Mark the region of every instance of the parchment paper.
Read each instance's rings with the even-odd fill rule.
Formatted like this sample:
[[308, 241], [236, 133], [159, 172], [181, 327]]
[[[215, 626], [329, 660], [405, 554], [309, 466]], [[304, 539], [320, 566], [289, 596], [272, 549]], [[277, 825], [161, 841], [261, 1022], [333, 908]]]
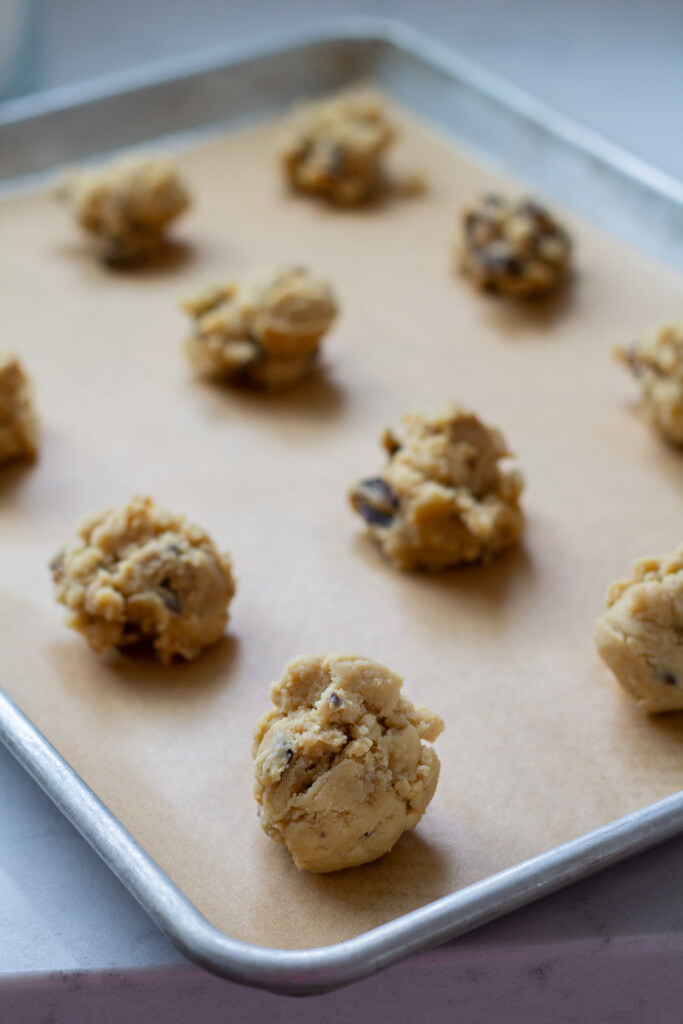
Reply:
[[[577, 244], [577, 278], [563, 296], [528, 307], [479, 296], [453, 273], [450, 247], [457, 211], [475, 195], [501, 182], [408, 119], [394, 166], [425, 172], [430, 192], [367, 210], [336, 212], [285, 190], [273, 161], [275, 127], [269, 123], [202, 146], [179, 161], [197, 199], [169, 259], [157, 269], [129, 274], [102, 269], [90, 259], [64, 213], [48, 195], [14, 199], [1, 207], [3, 343], [19, 351], [34, 379], [43, 428], [40, 460], [0, 472], [0, 601], [2, 685], [211, 922], [240, 939], [285, 948], [325, 944], [351, 936], [656, 800], [683, 787], [683, 715], [646, 719], [622, 694], [594, 650], [591, 634], [608, 583], [628, 573], [637, 556], [668, 550], [682, 540], [683, 456], [656, 437], [635, 405], [635, 384], [609, 357], [610, 346], [683, 311], [683, 284], [670, 273], [568, 216]], [[422, 823], [378, 863], [320, 878], [295, 869], [286, 850], [261, 833], [251, 792], [251, 729], [268, 705], [268, 686], [293, 655], [326, 650], [363, 653], [404, 674], [406, 695], [442, 714], [447, 729], [436, 745], [443, 767], [437, 794]], [[127, 500], [139, 491], [201, 523], [234, 557], [239, 582], [229, 633], [196, 663], [163, 669], [150, 659], [102, 659], [62, 623], [62, 609], [52, 601], [47, 561], [84, 513]], [[460, 400], [503, 429], [527, 477], [525, 543], [491, 565], [433, 576], [400, 574], [383, 561], [345, 501], [347, 487], [383, 464], [376, 436], [406, 410], [450, 396]], [[258, 262], [294, 259], [331, 277], [344, 312], [325, 347], [324, 374], [286, 395], [270, 397], [225, 390], [193, 379], [180, 346], [187, 324], [176, 303], [198, 283], [239, 273]]]

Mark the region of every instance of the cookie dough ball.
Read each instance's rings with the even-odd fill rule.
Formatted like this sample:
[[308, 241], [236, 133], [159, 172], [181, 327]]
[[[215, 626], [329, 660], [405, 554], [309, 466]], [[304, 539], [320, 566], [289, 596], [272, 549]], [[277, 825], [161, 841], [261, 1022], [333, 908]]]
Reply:
[[15, 355], [9, 352], [0, 350], [0, 463], [19, 458], [33, 458], [37, 451], [37, 422], [32, 403], [30, 384], [21, 363]]
[[628, 346], [616, 348], [615, 354], [633, 373], [640, 385], [643, 404], [653, 424], [668, 440], [683, 447], [683, 323], [665, 326]]
[[280, 390], [294, 385], [311, 371], [317, 360], [321, 340], [337, 316], [337, 305], [330, 285], [301, 266], [262, 267], [241, 279], [202, 292], [186, 301], [183, 307], [194, 317], [194, 331], [185, 344], [188, 356], [198, 374], [207, 378], [269, 390]]
[[613, 583], [607, 594], [607, 611], [596, 623], [594, 637], [598, 652], [623, 687], [647, 714], [683, 710], [683, 646], [680, 639], [683, 634], [683, 544], [675, 552], [660, 558], [643, 558], [636, 563], [632, 578]]
[[228, 618], [228, 605], [235, 591], [230, 555], [219, 552], [206, 532], [200, 527], [159, 507], [150, 498], [134, 497], [127, 506], [93, 514], [82, 521], [75, 538], [63, 546], [51, 563], [56, 599], [68, 608], [66, 623], [83, 634], [93, 650], [101, 652], [144, 641], [150, 642], [161, 661], [168, 664], [176, 654], [190, 661], [221, 637]]
[[298, 868], [320, 873], [356, 866], [376, 859], [391, 850], [403, 832], [416, 826], [435, 792], [440, 765], [435, 752], [421, 741], [434, 741], [443, 729], [441, 718], [426, 709], [417, 709], [401, 695], [402, 678], [381, 665], [358, 655], [304, 655], [291, 661], [269, 692], [275, 707], [258, 722], [254, 731], [255, 789], [261, 826], [272, 839], [286, 844]]
[[163, 250], [165, 230], [168, 224], [187, 208], [189, 201], [188, 192], [171, 160], [148, 156], [126, 157], [94, 170], [85, 169], [72, 172], [57, 194], [72, 211], [76, 221], [94, 241], [99, 259], [108, 264], [134, 264], [154, 259]]
[[352, 206], [364, 203], [380, 194], [386, 184], [383, 166], [383, 157], [395, 134], [380, 98], [372, 92], [344, 94], [316, 103], [301, 107], [294, 115], [282, 146], [281, 157], [285, 173], [292, 186], [300, 191], [320, 196], [339, 206]]
[[543, 207], [527, 199], [515, 202], [494, 194], [483, 197], [477, 205], [464, 211], [457, 253], [461, 272], [480, 289], [516, 298], [530, 298], [552, 291], [566, 280], [570, 271], [571, 242], [568, 234]]
[[476, 415], [450, 402], [444, 408], [431, 412], [417, 412], [403, 417], [404, 430], [402, 437], [387, 429], [381, 439], [390, 459], [380, 475], [362, 481], [351, 491], [350, 498], [353, 507], [365, 520], [369, 532], [389, 559], [402, 570], [441, 570], [463, 563], [489, 559], [518, 540], [522, 532], [524, 520], [519, 501], [524, 479], [516, 468], [500, 465], [510, 454], [501, 432], [481, 422]]

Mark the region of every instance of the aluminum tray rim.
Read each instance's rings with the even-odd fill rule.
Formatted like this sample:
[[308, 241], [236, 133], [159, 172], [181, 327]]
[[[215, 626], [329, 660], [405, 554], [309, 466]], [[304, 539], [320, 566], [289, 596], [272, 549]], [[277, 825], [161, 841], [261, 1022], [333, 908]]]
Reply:
[[377, 16], [351, 15], [323, 20], [308, 27], [280, 31], [226, 46], [211, 47], [193, 55], [167, 58], [136, 68], [95, 77], [84, 82], [63, 85], [40, 93], [0, 102], [0, 127], [72, 109], [127, 93], [162, 85], [172, 80], [190, 79], [199, 74], [233, 65], [247, 64], [293, 50], [337, 42], [385, 44], [393, 49], [406, 52], [450, 77], [461, 79], [478, 92], [510, 109], [515, 114], [531, 121], [589, 155], [616, 168], [678, 204], [683, 202], [683, 181], [577, 122], [503, 77], [395, 18]]
[[683, 791], [641, 809], [352, 938], [328, 946], [298, 950], [282, 950], [250, 944], [230, 937], [210, 923], [7, 695], [0, 688], [0, 739], [133, 895], [182, 954], [214, 974], [239, 983], [289, 995], [319, 994], [347, 985], [466, 932], [683, 832]]

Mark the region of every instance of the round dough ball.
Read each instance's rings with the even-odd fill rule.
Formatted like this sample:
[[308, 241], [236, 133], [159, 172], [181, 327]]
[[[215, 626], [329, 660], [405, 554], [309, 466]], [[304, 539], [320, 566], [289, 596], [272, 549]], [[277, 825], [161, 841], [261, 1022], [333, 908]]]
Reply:
[[219, 639], [228, 620], [228, 605], [235, 591], [230, 555], [218, 552], [212, 540], [202, 528], [159, 507], [148, 497], [134, 497], [127, 506], [91, 515], [81, 522], [75, 538], [64, 545], [51, 563], [56, 599], [68, 608], [66, 624], [81, 632], [94, 650], [101, 652], [148, 640], [161, 661], [168, 664], [176, 654], [190, 660]]
[[58, 196], [71, 210], [77, 222], [94, 240], [98, 257], [108, 264], [134, 264], [154, 259], [163, 248], [166, 226], [189, 206], [189, 194], [171, 161], [156, 157], [137, 155], [120, 159], [97, 169], [84, 169], [72, 172], [58, 192]]
[[552, 291], [565, 281], [570, 272], [571, 242], [568, 234], [542, 206], [528, 199], [515, 202], [494, 194], [483, 196], [477, 205], [464, 211], [457, 252], [461, 272], [482, 290], [517, 298], [529, 298]]
[[616, 348], [615, 354], [633, 373], [640, 385], [643, 404], [654, 426], [670, 441], [679, 446], [683, 446], [683, 323], [666, 325], [628, 346]]
[[434, 741], [444, 727], [440, 718], [429, 710], [415, 708], [401, 693], [402, 678], [379, 664], [357, 655], [303, 655], [291, 661], [269, 692], [275, 707], [257, 723], [254, 734], [255, 792], [262, 827], [271, 838], [287, 845], [297, 867], [321, 874], [370, 862], [390, 851], [403, 832], [416, 826], [435, 792], [440, 766], [435, 752], [421, 741]]
[[380, 97], [370, 92], [342, 94], [320, 102], [303, 106], [294, 114], [283, 142], [281, 153], [282, 166], [291, 185], [300, 191], [320, 196], [337, 205], [344, 206], [359, 205], [377, 196], [386, 186], [383, 157], [395, 134]]
[[297, 383], [311, 371], [317, 360], [322, 337], [329, 329], [337, 314], [337, 305], [330, 285], [301, 266], [274, 266], [261, 268], [238, 280], [204, 290], [183, 304], [194, 320], [194, 330], [186, 343], [187, 354], [196, 371], [205, 378], [270, 390], [281, 390]]
[[38, 428], [32, 402], [30, 382], [19, 359], [8, 351], [0, 350], [0, 463], [19, 458], [32, 458], [36, 455]]
[[675, 552], [660, 558], [643, 558], [636, 563], [632, 578], [613, 583], [607, 594], [607, 610], [596, 623], [594, 637], [598, 652], [623, 687], [647, 714], [683, 710], [683, 646], [680, 641], [683, 634], [683, 544]]
[[350, 492], [352, 507], [365, 519], [368, 531], [391, 561], [402, 570], [441, 570], [463, 563], [489, 559], [518, 540], [523, 530], [524, 518], [518, 501], [524, 484], [520, 470], [499, 464], [510, 455], [501, 432], [481, 422], [476, 415], [451, 402], [435, 412], [417, 412], [403, 417], [404, 436], [385, 431], [382, 440], [390, 459], [378, 476], [363, 480]]

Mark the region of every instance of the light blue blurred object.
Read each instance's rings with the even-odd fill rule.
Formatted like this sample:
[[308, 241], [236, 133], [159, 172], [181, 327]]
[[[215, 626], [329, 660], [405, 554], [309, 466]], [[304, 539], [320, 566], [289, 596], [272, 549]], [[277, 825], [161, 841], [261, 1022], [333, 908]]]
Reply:
[[38, 17], [40, 0], [0, 0], [0, 99], [13, 98], [35, 88], [38, 69]]

